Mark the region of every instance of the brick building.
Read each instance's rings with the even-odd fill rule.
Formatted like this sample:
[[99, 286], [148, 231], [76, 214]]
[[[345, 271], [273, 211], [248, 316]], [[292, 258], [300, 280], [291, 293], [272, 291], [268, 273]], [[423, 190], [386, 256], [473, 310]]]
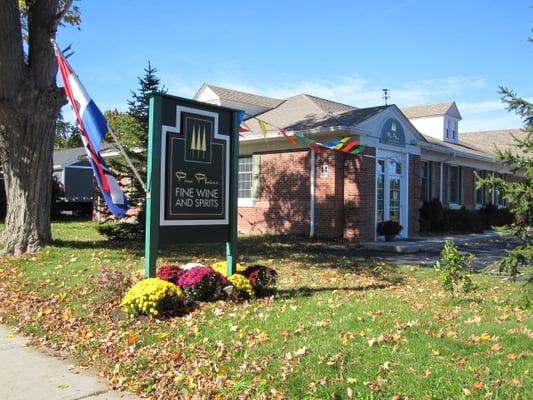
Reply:
[[[455, 103], [437, 104], [400, 109], [394, 105], [365, 108], [358, 108], [305, 94], [283, 99], [270, 98], [204, 84], [197, 93], [195, 100], [245, 110], [247, 117], [244, 124], [249, 130], [240, 138], [239, 181], [239, 231], [246, 233], [295, 233], [321, 237], [342, 237], [352, 240], [377, 240], [376, 227], [380, 221], [391, 220], [399, 222], [404, 228], [399, 237], [415, 236], [419, 230], [419, 209], [423, 201], [436, 198], [449, 208], [476, 208], [488, 203], [504, 206], [497, 193], [475, 189], [475, 171], [482, 175], [491, 174], [510, 175], [510, 170], [494, 161], [494, 142], [500, 147], [509, 146], [512, 141], [511, 134], [522, 135], [520, 130], [498, 131], [459, 134], [460, 113]], [[283, 128], [289, 136], [297, 134], [323, 142], [350, 136], [367, 146], [361, 156], [332, 151], [316, 154], [303, 144], [289, 144], [277, 128]], [[268, 123], [270, 128], [265, 135], [257, 119]]]

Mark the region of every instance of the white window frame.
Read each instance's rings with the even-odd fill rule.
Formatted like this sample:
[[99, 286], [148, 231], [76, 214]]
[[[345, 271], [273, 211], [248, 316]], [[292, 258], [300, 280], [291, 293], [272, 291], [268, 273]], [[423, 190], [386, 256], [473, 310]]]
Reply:
[[249, 159], [250, 161], [250, 171], [245, 173], [247, 174], [249, 173], [250, 177], [250, 197], [238, 197], [238, 207], [253, 207], [253, 164], [252, 157], [251, 155], [249, 156], [243, 156], [239, 157], [239, 163], [238, 180], [240, 182], [241, 175], [245, 174], [244, 173], [240, 171], [240, 165], [241, 167], [240, 160], [243, 159]]
[[[462, 168], [457, 165], [447, 165], [446, 184], [446, 198], [448, 202], [448, 208], [453, 209], [460, 209], [462, 206]], [[451, 189], [450, 185], [451, 181], [451, 168], [457, 168], [457, 180], [456, 185], [457, 193], [458, 201], [451, 201]]]

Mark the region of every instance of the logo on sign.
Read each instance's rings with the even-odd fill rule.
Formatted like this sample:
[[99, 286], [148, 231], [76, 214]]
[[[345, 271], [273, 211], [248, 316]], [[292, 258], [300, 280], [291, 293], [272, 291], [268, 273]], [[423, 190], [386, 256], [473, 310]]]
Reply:
[[187, 116], [185, 126], [186, 130], [185, 135], [186, 144], [185, 149], [185, 160], [189, 162], [208, 163], [210, 164], [212, 159], [212, 150], [211, 146], [213, 137], [213, 124], [212, 120], [195, 117]]

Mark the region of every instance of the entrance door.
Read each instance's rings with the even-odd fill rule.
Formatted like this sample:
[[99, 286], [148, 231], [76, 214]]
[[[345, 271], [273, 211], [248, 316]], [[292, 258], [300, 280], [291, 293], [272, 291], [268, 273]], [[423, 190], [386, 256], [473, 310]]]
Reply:
[[379, 222], [390, 220], [400, 223], [404, 228], [398, 236], [407, 237], [407, 209], [406, 205], [407, 201], [407, 197], [405, 181], [405, 176], [407, 173], [407, 168], [404, 155], [394, 153], [386, 154], [382, 151], [377, 158], [376, 183], [376, 227]]

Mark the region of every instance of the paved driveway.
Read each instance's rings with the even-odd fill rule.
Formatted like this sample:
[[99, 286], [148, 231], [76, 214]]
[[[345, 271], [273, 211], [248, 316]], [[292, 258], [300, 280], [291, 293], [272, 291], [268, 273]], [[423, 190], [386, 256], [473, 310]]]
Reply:
[[[459, 250], [471, 253], [476, 257], [474, 267], [477, 270], [481, 270], [492, 264], [497, 260], [505, 255], [505, 250], [513, 248], [518, 242], [512, 238], [495, 238], [468, 242], [459, 244]], [[410, 254], [402, 253], [386, 252], [378, 250], [374, 250], [355, 248], [349, 249], [349, 256], [368, 258], [387, 262], [393, 264], [407, 264], [427, 266], [432, 266], [436, 260], [440, 258], [440, 250], [428, 250]]]

